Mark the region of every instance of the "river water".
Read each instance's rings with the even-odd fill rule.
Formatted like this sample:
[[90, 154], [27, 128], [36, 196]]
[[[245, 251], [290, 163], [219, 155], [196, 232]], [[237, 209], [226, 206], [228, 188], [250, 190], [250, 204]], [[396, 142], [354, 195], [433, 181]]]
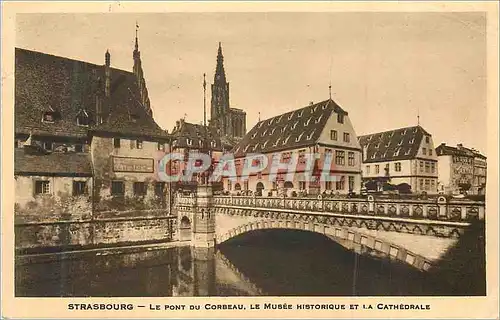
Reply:
[[345, 249], [324, 236], [309, 232], [285, 230], [269, 230], [249, 232], [220, 245], [215, 251], [200, 250], [184, 247], [123, 253], [115, 250], [77, 254], [59, 255], [55, 258], [36, 258], [26, 264], [16, 266], [16, 296], [213, 296], [252, 296], [261, 295], [284, 296], [370, 296], [427, 295], [484, 295], [484, 274], [476, 270], [446, 269], [445, 274], [435, 274], [423, 273], [405, 265], [358, 255]]

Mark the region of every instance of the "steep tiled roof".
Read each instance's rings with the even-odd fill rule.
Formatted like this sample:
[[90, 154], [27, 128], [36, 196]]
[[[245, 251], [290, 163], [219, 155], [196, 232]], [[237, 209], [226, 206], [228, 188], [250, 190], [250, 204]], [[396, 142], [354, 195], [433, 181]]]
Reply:
[[53, 175], [69, 175], [92, 176], [92, 171], [90, 154], [86, 153], [64, 153], [38, 154], [36, 155], [28, 154], [22, 149], [15, 149], [15, 174], [24, 174]]
[[289, 112], [258, 122], [232, 150], [238, 157], [247, 153], [268, 152], [297, 148], [315, 144], [319, 137], [329, 118], [333, 112], [340, 113], [347, 115], [347, 113], [331, 99], [329, 99], [306, 107]]
[[471, 149], [463, 147], [457, 147], [449, 146], [445, 144], [440, 144], [436, 149], [436, 153], [438, 156], [447, 155], [461, 156], [472, 157], [485, 157], [479, 153]]
[[[164, 136], [165, 132], [157, 125], [152, 117], [140, 103], [140, 95], [135, 75], [127, 71], [111, 68], [110, 97], [104, 102], [108, 104], [111, 113], [109, 122], [93, 127], [96, 114], [96, 98], [98, 94], [103, 92], [105, 78], [103, 65], [98, 65], [23, 49], [16, 48], [15, 91], [15, 123], [16, 133], [31, 133], [41, 135], [50, 135], [83, 137], [88, 134], [89, 129], [128, 134], [133, 134], [139, 132]], [[77, 116], [84, 109], [91, 120], [91, 128], [77, 125], [76, 120]], [[41, 121], [43, 113], [54, 110], [58, 115], [58, 119], [53, 123], [45, 123]], [[131, 116], [136, 118], [131, 122]]]
[[[184, 120], [180, 120], [172, 132], [172, 146], [175, 148], [180, 148], [199, 149], [203, 147], [202, 145], [205, 133], [205, 129], [203, 125], [201, 125], [185, 122]], [[211, 149], [217, 151], [222, 151], [223, 147], [223, 143], [217, 132], [217, 129], [213, 127], [207, 126], [208, 141], [209, 141]], [[189, 140], [192, 144], [187, 144]]]
[[399, 160], [414, 159], [418, 153], [421, 142], [424, 136], [429, 136], [431, 135], [420, 126], [414, 126], [377, 133], [361, 136], [358, 139], [363, 151], [363, 162], [367, 163], [374, 162]]

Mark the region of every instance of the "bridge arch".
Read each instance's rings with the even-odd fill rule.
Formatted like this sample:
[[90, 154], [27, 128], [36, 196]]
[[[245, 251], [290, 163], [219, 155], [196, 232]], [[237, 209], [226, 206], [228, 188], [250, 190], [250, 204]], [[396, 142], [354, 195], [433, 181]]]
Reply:
[[382, 258], [388, 258], [402, 262], [420, 270], [425, 271], [429, 270], [433, 263], [428, 259], [401, 246], [369, 234], [343, 226], [336, 226], [314, 223], [314, 224], [292, 221], [281, 221], [266, 219], [267, 220], [254, 221], [242, 224], [236, 227], [230, 229], [216, 236], [217, 245], [223, 243], [239, 235], [253, 231], [274, 229], [297, 230], [312, 232], [323, 235], [347, 249], [363, 255], [369, 255]]

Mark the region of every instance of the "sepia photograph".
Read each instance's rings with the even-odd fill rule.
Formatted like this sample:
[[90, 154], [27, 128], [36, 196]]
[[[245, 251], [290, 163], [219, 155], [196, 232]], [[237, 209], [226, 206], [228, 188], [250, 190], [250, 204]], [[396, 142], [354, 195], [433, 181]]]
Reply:
[[[23, 12], [15, 14], [12, 42], [12, 172], [2, 171], [14, 183], [2, 187], [9, 190], [13, 208], [2, 212], [12, 217], [13, 270], [11, 276], [14, 298], [335, 297], [374, 297], [485, 298], [490, 295], [487, 268], [493, 256], [487, 255], [487, 221], [498, 214], [485, 200], [496, 196], [489, 180], [498, 181], [496, 150], [489, 147], [490, 136], [488, 101], [488, 13], [484, 11], [329, 11], [111, 12], [104, 12]], [[262, 299], [260, 308], [231, 300], [203, 300], [201, 311], [259, 309], [342, 310], [350, 305], [332, 300], [298, 300], [288, 305]], [[65, 300], [66, 310], [153, 310], [149, 303], [128, 303], [101, 299], [102, 305]], [[374, 303], [370, 308], [381, 310], [431, 310], [430, 300], [401, 300], [397, 303]], [[184, 311], [181, 303], [160, 308]]]

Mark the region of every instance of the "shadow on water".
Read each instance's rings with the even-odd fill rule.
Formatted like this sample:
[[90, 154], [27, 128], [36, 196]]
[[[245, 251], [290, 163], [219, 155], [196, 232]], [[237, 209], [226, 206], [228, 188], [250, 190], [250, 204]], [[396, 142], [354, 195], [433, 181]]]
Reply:
[[[378, 259], [353, 253], [331, 240], [319, 234], [304, 231], [278, 230], [253, 231], [239, 236], [221, 245], [220, 250], [237, 268], [268, 295], [284, 295], [371, 296], [388, 295], [392, 296], [413, 295], [474, 295], [481, 294], [477, 284], [484, 283], [484, 273], [480, 273], [481, 267], [481, 244], [477, 242], [477, 237], [472, 229], [459, 242], [456, 248], [449, 251], [442, 265], [431, 273], [424, 273], [399, 262]], [[473, 246], [476, 250], [473, 255], [468, 254]], [[457, 264], [456, 259], [464, 262]], [[467, 281], [460, 282], [465, 276]]]

